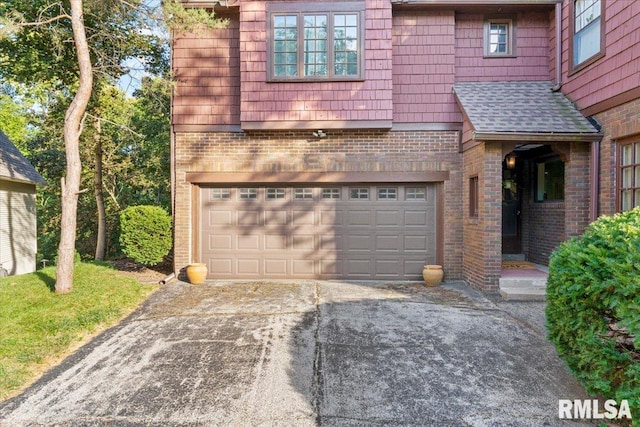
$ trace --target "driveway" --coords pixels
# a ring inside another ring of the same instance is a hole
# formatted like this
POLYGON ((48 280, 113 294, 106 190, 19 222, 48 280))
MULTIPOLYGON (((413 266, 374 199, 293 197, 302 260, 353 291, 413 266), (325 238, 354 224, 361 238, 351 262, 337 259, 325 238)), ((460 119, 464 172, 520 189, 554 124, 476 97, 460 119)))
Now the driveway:
POLYGON ((570 375, 544 336, 542 303, 494 302, 463 285, 451 284, 431 289, 417 283, 360 283, 299 281, 295 282, 212 282, 199 286, 177 283, 164 286, 140 309, 115 328, 108 330, 71 356, 19 396, 0 405, 1 426, 27 425, 194 426, 222 425, 343 426, 407 425, 434 426, 506 426, 579 425, 558 420, 558 399, 586 398, 584 391, 570 375))

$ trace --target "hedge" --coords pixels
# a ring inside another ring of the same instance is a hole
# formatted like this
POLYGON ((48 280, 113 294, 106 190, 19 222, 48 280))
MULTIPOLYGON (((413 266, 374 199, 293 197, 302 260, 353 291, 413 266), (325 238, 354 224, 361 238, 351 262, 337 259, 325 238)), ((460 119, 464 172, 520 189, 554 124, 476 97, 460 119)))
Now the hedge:
POLYGON ((147 265, 154 265, 160 263, 169 252, 172 246, 171 217, 162 208, 155 206, 143 205, 128 207, 121 212, 120 218, 121 232, 119 240, 123 253, 137 262, 147 265))
POLYGON ((640 207, 633 210, 611 216, 601 217, 589 226, 583 235, 561 244, 551 256, 547 286, 547 298, 546 317, 549 338, 555 345, 559 354, 567 363, 570 369, 590 393, 606 399, 628 400, 635 425, 640 427, 640 207))

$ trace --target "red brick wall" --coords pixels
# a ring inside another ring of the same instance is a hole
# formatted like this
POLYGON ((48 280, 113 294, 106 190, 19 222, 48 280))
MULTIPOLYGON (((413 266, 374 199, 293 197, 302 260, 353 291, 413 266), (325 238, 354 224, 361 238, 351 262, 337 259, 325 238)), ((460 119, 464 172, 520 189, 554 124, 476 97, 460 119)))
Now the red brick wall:
POLYGON ((494 143, 480 143, 474 147, 465 150, 463 154, 463 179, 462 192, 463 204, 462 208, 463 216, 463 277, 471 286, 486 291, 497 291, 499 287, 499 279, 501 275, 502 201, 502 148, 500 144, 494 143), (478 176, 479 208, 479 214, 477 218, 470 218, 469 213, 469 191, 468 180, 473 176, 478 176))
POLYGON ((365 80, 356 82, 326 82, 322 83, 304 82, 267 82, 266 2, 241 0, 240 5, 240 25, 241 101, 241 122, 271 122, 273 126, 278 126, 278 121, 392 121, 391 5, 386 0, 366 0, 365 20, 366 24, 365 55, 365 80))
POLYGON ((393 85, 394 123, 412 122, 417 123, 462 122, 461 115, 455 103, 452 87, 454 82, 455 50, 455 15, 453 11, 397 11, 393 17, 393 85))
POLYGON ((517 14, 515 21, 516 27, 516 56, 507 58, 485 58, 483 47, 483 33, 484 15, 478 15, 460 14, 456 15, 455 54, 455 81, 549 80, 549 15, 545 13, 537 13, 529 12, 517 14))
POLYGON ((192 185, 186 181, 186 172, 320 172, 343 171, 359 172, 428 171, 450 171, 450 177, 444 184, 444 268, 447 279, 461 279, 462 254, 460 158, 458 151, 458 132, 390 132, 369 130, 365 131, 330 131, 328 139, 312 140, 308 132, 200 133, 176 133, 176 195, 178 202, 175 214, 175 265, 178 270, 191 262, 192 204, 192 185))

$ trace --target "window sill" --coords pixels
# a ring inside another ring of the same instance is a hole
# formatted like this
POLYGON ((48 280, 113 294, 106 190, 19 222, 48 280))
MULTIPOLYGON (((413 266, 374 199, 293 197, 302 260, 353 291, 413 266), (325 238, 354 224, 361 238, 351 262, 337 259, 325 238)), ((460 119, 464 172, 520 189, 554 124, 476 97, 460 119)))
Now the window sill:
POLYGON ((588 68, 592 65, 597 62, 602 58, 606 56, 604 52, 600 52, 589 58, 577 65, 570 68, 568 74, 569 77, 574 75, 588 68))

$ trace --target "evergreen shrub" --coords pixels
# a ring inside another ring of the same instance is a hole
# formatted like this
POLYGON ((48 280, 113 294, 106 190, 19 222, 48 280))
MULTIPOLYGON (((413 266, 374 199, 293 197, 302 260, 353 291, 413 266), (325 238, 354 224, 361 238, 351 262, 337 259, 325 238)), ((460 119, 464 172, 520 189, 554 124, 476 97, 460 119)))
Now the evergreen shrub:
POLYGON ((546 320, 549 337, 574 374, 591 394, 615 400, 620 404, 621 399, 628 400, 635 425, 640 426, 640 207, 630 211, 600 218, 589 226, 583 235, 561 244, 551 256, 547 286, 546 320))
POLYGON ((137 262, 147 265, 155 265, 161 262, 171 249, 172 245, 171 218, 164 209, 156 206, 144 205, 127 207, 120 213, 120 226, 121 231, 119 241, 123 253, 137 262))

